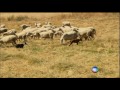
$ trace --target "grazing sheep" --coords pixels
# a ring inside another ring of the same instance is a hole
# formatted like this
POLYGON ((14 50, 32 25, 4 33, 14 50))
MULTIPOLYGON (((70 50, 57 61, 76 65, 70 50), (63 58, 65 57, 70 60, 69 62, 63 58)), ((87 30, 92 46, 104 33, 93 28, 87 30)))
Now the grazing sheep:
POLYGON ((60 39, 60 43, 63 44, 64 39, 65 41, 68 40, 73 40, 81 37, 77 30, 72 30, 74 31, 70 31, 63 34, 60 39))
POLYGON ((76 40, 71 40, 69 46, 73 43, 76 43, 78 45, 79 42, 83 40, 81 39, 74 39, 76 40))

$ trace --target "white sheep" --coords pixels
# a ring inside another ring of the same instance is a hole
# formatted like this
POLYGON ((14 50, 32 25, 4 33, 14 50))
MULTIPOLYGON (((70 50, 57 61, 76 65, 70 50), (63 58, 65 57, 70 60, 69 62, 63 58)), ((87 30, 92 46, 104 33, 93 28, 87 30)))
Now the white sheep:
POLYGON ((54 33, 56 33, 52 30, 49 30, 45 32, 41 32, 40 34, 40 38, 44 38, 44 39, 48 38, 53 39, 54 33))
POLYGON ((8 32, 6 31, 9 29, 5 28, 0 28, 0 33, 8 32))
POLYGON ((0 43, 4 44, 11 43, 14 45, 16 44, 17 36, 15 35, 7 35, 9 36, 5 36, 0 39, 0 43))
POLYGON ((30 25, 24 24, 20 25, 20 26, 22 29, 23 30, 29 27, 30 27, 30 25))
POLYGON ((1 26, 0 24, 0 28, 5 28, 5 24, 2 24, 1 26))
POLYGON ((96 30, 92 27, 88 27, 84 28, 79 28, 78 31, 80 34, 82 39, 88 40, 93 39, 94 39, 94 35, 96 35, 96 30))
POLYGON ((69 21, 65 21, 63 22, 62 23, 62 27, 67 26, 71 27, 71 25, 69 21))
POLYGON ((8 31, 3 33, 3 36, 8 35, 15 35, 16 31, 15 29, 10 29, 12 30, 8 30, 8 31))
POLYGON ((23 32, 23 31, 19 33, 16 33, 17 36, 19 41, 23 39, 26 39, 26 32, 23 32))
POLYGON ((59 36, 61 37, 62 36, 64 32, 60 29, 58 30, 56 30, 54 34, 56 36, 54 37, 59 36))
POLYGON ((39 28, 43 25, 40 23, 35 23, 35 25, 38 29, 39 28))
POLYGON ((63 34, 60 39, 60 43, 63 44, 63 41, 69 40, 73 40, 78 38, 82 38, 81 37, 77 30, 73 30, 68 32, 63 33, 63 34))

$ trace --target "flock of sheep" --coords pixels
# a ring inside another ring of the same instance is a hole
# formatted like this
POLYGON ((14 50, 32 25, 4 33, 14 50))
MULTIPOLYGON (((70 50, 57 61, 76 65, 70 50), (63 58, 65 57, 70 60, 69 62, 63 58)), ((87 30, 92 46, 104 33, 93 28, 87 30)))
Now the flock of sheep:
POLYGON ((64 44, 65 42, 65 41, 69 40, 70 42, 70 46, 73 43, 77 43, 77 45, 79 41, 87 40, 91 40, 94 39, 95 34, 96 36, 96 31, 94 27, 89 27, 81 28, 70 25, 72 24, 68 21, 66 21, 61 24, 63 25, 59 27, 53 26, 51 22, 47 22, 43 25, 40 23, 35 23, 35 27, 31 27, 30 25, 24 24, 23 24, 19 26, 23 29, 19 32, 18 32, 14 29, 8 30, 4 24, 0 26, 0 42, 1 44, 8 43, 12 43, 13 46, 16 46, 17 45, 17 41, 23 40, 25 43, 30 39, 44 39, 48 38, 52 40, 57 37, 59 36, 60 37, 59 41, 60 39, 60 44, 64 44))

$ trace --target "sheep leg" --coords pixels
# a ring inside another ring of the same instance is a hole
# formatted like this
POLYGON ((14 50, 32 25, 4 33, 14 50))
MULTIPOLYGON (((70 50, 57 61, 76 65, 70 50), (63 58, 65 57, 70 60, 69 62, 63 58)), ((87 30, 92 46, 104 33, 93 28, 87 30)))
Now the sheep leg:
POLYGON ((78 45, 79 42, 75 43, 78 45))
POLYGON ((69 45, 69 46, 74 42, 71 41, 69 45))
POLYGON ((93 40, 95 39, 93 33, 91 36, 92 41, 93 40))
POLYGON ((85 37, 85 40, 88 40, 88 37, 85 37))

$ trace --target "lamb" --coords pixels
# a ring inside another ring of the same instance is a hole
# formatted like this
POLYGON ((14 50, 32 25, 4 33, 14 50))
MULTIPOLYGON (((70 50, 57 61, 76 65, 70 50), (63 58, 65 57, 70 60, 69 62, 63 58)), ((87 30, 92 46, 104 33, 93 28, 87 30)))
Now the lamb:
POLYGON ((71 40, 69 46, 74 43, 76 43, 78 45, 79 42, 83 40, 81 39, 74 39, 76 40, 71 40))

